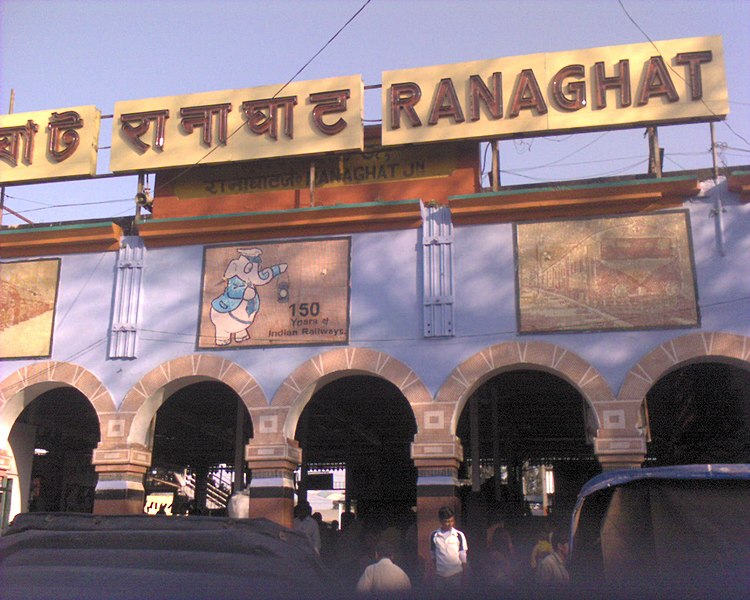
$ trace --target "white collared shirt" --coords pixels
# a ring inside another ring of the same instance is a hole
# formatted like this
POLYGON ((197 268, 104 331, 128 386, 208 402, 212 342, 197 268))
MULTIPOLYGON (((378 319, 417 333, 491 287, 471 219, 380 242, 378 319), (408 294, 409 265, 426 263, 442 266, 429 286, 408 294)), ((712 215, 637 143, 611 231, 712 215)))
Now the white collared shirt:
POLYGON ((465 535, 460 531, 452 527, 449 531, 445 531, 438 529, 431 534, 430 543, 430 548, 435 565, 437 574, 443 577, 447 577, 461 573, 463 570, 463 566, 467 561, 467 551, 468 549, 465 535))

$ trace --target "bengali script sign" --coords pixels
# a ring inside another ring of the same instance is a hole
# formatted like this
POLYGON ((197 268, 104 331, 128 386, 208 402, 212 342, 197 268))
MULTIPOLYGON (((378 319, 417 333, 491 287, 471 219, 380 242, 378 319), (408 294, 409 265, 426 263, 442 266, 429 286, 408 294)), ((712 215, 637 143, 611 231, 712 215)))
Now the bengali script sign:
POLYGON ((32 182, 53 178, 90 177, 96 173, 98 139, 100 124, 100 113, 94 105, 43 111, 0 115, 0 183, 32 182))
MULTIPOLYGON (((720 120, 729 113, 722 37, 712 36, 530 55, 385 72, 382 77, 382 145, 387 147, 454 140, 481 140, 580 131, 720 120)), ((115 173, 144 172, 206 164, 237 163, 269 158, 297 157, 359 151, 364 149, 364 86, 360 75, 278 85, 117 102, 114 108, 110 168, 115 173)), ((94 106, 0 116, 0 184, 95 175, 100 113, 94 106)))
POLYGON ((360 75, 312 81, 291 83, 286 86, 272 86, 119 102, 115 106, 110 169, 114 172, 141 171, 171 167, 246 161, 264 158, 301 155, 363 149, 364 131, 362 119, 364 89, 360 75))
MULTIPOLYGON (((349 186, 449 176, 457 167, 455 148, 435 145, 400 149, 391 148, 357 154, 323 156, 315 158, 314 184, 316 188, 349 186)), ((177 177, 170 170, 163 174, 167 181, 174 180, 171 191, 182 199, 303 189, 309 189, 311 182, 310 159, 290 158, 282 161, 260 161, 251 171, 242 165, 223 165, 207 170, 192 170, 177 177)), ((474 148, 465 148, 469 153, 474 148)))

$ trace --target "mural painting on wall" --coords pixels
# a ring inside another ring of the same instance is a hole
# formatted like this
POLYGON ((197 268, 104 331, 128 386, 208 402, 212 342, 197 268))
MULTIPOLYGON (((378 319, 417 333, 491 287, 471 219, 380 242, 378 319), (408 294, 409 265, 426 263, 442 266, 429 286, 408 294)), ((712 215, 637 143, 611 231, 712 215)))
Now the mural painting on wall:
POLYGON ((33 358, 45 358, 51 355, 54 314, 58 290, 60 259, 0 263, 0 359, 33 358))
POLYGON ((348 342, 349 327, 350 269, 350 238, 332 238, 309 241, 248 244, 237 246, 217 246, 204 248, 203 282, 200 320, 197 346, 201 349, 231 348, 282 345, 332 344, 348 342))
POLYGON ((688 211, 669 211, 661 213, 580 220, 570 220, 517 224, 515 228, 519 331, 523 333, 696 327, 700 324, 688 211))

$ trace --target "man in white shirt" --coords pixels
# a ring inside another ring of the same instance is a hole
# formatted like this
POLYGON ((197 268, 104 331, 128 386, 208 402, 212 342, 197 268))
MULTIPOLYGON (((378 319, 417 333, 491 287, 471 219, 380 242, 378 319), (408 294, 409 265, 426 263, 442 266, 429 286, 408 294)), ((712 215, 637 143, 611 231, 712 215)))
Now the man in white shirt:
POLYGON ((445 506, 438 510, 438 517, 441 526, 430 535, 430 548, 436 575, 435 579, 437 586, 442 589, 460 589, 467 566, 467 555, 468 547, 464 533, 455 528, 455 512, 449 507, 445 506))
POLYGON ((297 505, 295 509, 296 515, 293 522, 293 529, 305 534, 316 552, 320 556, 321 546, 321 542, 319 526, 316 520, 311 517, 311 505, 304 503, 297 505))
POLYGON ((566 565, 568 553, 568 540, 567 536, 554 532, 551 537, 553 552, 545 557, 538 565, 538 578, 540 587, 549 594, 560 593, 568 589, 570 585, 570 577, 566 565))
POLYGON ((382 592, 397 593, 405 593, 411 590, 411 583, 409 577, 400 567, 393 563, 394 551, 393 546, 387 542, 382 541, 377 544, 376 551, 376 558, 377 562, 367 567, 358 582, 356 589, 358 593, 371 594, 382 592))

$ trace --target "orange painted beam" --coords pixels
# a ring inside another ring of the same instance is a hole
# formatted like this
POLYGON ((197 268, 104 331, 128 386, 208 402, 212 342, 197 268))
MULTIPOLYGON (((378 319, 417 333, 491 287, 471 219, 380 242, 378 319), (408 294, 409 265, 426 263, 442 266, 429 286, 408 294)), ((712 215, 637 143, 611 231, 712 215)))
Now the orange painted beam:
POLYGON ((88 253, 118 250, 124 232, 120 226, 112 222, 104 223, 55 226, 38 226, 27 228, 16 228, 0 230, 0 258, 10 258, 79 253, 88 253))
POLYGON ((415 228, 421 226, 421 213, 418 199, 406 201, 362 204, 358 205, 250 213, 169 219, 152 219, 141 222, 138 226, 139 234, 150 247, 234 241, 247 238, 260 239, 360 232, 415 228))

